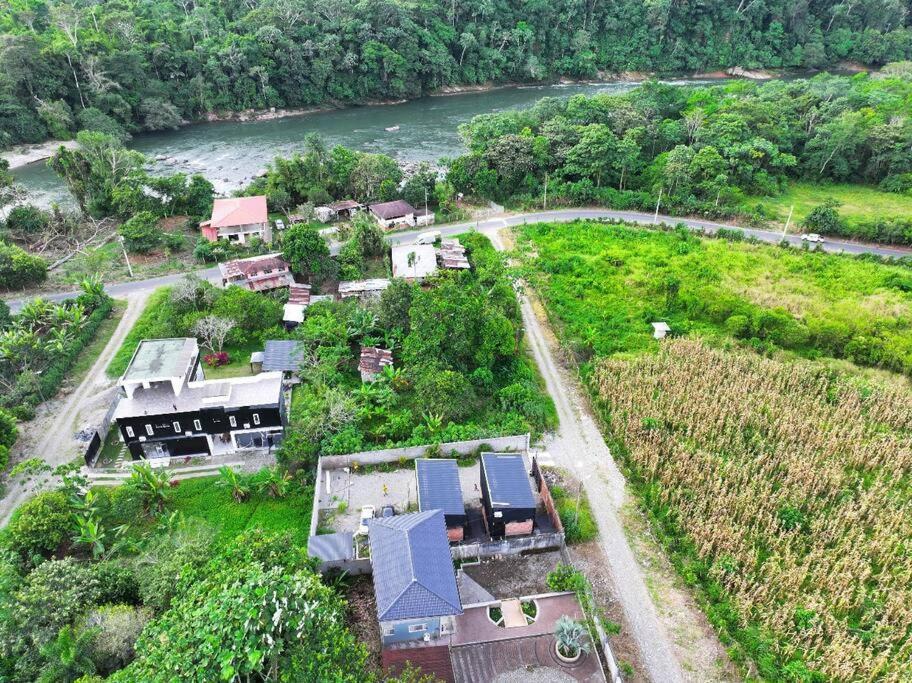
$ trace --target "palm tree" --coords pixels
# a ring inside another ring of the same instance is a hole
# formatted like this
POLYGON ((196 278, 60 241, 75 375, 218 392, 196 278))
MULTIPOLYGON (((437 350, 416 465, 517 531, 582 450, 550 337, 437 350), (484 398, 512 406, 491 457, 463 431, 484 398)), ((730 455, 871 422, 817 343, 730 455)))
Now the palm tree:
POLYGON ((154 470, 147 462, 134 465, 130 478, 126 480, 125 485, 138 493, 143 502, 145 513, 162 512, 170 499, 170 485, 167 472, 162 470, 154 470))
POLYGON ((362 338, 370 334, 376 328, 378 321, 378 316, 372 311, 362 308, 356 308, 352 314, 348 322, 347 329, 348 336, 355 339, 362 338))
POLYGON ((71 626, 66 626, 60 630, 56 639, 45 645, 41 648, 41 653, 47 661, 38 678, 38 683, 71 683, 84 676, 94 674, 96 670, 94 663, 89 654, 90 644, 96 634, 95 629, 86 629, 78 631, 71 626))
POLYGON ((580 623, 565 615, 559 618, 556 624, 554 633, 559 653, 568 658, 575 658, 581 653, 588 653, 590 650, 590 645, 585 627, 580 623))
POLYGON ((249 497, 251 490, 248 478, 239 474, 232 468, 228 466, 222 466, 219 470, 220 479, 216 484, 221 487, 230 489, 233 498, 238 504, 244 501, 249 497))

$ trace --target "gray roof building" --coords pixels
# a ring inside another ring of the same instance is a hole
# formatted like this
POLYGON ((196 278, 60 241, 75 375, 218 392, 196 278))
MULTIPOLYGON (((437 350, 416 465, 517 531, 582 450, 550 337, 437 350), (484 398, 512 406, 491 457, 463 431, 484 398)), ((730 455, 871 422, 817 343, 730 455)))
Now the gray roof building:
POLYGON ((294 340, 266 340, 264 348, 263 363, 262 370, 268 372, 276 371, 281 372, 297 372, 303 360, 303 351, 301 347, 301 342, 294 340))
POLYGON ((447 526, 466 524, 466 513, 459 476, 458 465, 455 460, 418 458, 416 462, 416 473, 418 484, 418 496, 419 510, 424 511, 438 509, 443 511, 447 526))
POLYGON ((369 521, 369 538, 373 571, 373 580, 379 622, 395 621, 461 614, 462 610, 442 510, 429 510, 386 518, 376 518, 369 521))
POLYGON ((523 456, 518 454, 484 453, 481 457, 481 462, 484 480, 490 499, 491 505, 496 508, 507 507, 535 510, 536 504, 532 491, 523 456))

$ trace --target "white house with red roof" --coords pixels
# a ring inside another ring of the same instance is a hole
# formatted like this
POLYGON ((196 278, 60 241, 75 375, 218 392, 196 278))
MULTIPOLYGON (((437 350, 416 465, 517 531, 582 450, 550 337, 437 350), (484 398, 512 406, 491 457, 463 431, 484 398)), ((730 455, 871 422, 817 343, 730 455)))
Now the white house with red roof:
POLYGON ((253 237, 258 237, 267 242, 271 241, 271 231, 268 219, 267 201, 265 196, 215 199, 211 219, 200 224, 203 236, 212 242, 222 239, 243 244, 253 237))

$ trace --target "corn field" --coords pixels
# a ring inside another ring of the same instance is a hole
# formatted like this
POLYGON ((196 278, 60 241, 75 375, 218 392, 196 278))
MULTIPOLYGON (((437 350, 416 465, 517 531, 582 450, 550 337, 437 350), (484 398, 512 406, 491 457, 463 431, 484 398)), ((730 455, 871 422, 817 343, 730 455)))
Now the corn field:
POLYGON ((612 435, 626 445, 628 462, 653 487, 729 595, 741 619, 775 635, 780 662, 801 654, 808 667, 835 681, 912 681, 912 391, 863 384, 812 363, 776 360, 745 352, 718 350, 692 339, 669 339, 659 353, 630 360, 608 359, 598 362, 592 380, 612 435))

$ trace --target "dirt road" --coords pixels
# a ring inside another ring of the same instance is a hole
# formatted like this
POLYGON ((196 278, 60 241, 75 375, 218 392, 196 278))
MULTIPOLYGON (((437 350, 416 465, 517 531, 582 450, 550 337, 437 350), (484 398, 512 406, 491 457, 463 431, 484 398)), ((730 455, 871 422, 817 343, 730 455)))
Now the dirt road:
MULTIPOLYGON (((39 457, 53 467, 69 461, 73 458, 73 449, 69 446, 85 412, 94 407, 101 398, 110 393, 114 383, 104 374, 108 364, 141 313, 150 291, 140 291, 127 297, 127 307, 117 327, 94 364, 78 387, 67 396, 51 400, 41 416, 23 426, 21 438, 25 447, 24 457, 39 457)), ((22 484, 13 483, 0 501, 0 526, 4 526, 15 508, 36 492, 49 484, 49 479, 45 477, 22 484)))
MULTIPOLYGON (((699 641, 704 638, 714 639, 712 633, 700 625, 702 618, 686 595, 673 595, 670 602, 677 611, 694 612, 686 614, 659 613, 642 568, 638 563, 624 530, 622 516, 625 503, 629 506, 625 478, 618 468, 588 408, 577 380, 556 361, 556 342, 526 296, 520 296, 525 332, 535 360, 557 408, 560 423, 556 434, 546 439, 545 446, 557 465, 568 470, 583 483, 599 528, 599 541, 612 576, 617 600, 622 606, 630 630, 639 649, 646 676, 656 683, 715 680, 715 675, 706 676, 715 664, 717 653, 725 653, 717 641, 704 648, 708 656, 691 657, 678 646, 670 633, 686 634, 691 642, 682 645, 703 645, 699 641), (687 673, 681 662, 687 663, 687 673)), ((485 231, 499 250, 504 248, 502 236, 492 231, 485 231)))

